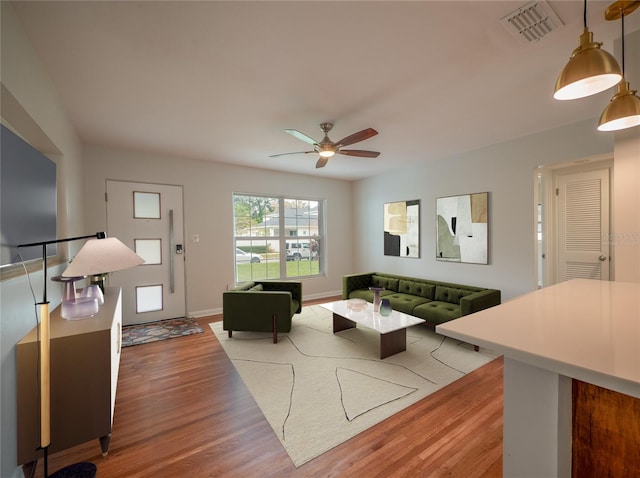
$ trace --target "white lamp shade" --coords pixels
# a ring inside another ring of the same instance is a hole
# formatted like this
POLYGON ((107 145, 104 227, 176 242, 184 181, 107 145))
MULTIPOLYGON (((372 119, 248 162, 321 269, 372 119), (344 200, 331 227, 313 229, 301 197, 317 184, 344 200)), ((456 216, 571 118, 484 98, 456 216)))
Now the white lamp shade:
POLYGON ((145 261, 132 250, 116 238, 112 237, 103 239, 89 239, 68 266, 61 276, 65 277, 96 275, 132 268, 144 263, 145 261))

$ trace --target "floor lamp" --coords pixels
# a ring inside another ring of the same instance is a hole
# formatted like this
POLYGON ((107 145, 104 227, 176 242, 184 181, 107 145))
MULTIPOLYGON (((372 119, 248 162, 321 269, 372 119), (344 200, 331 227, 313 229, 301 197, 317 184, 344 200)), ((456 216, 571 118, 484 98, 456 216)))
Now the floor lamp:
MULTIPOLYGON (((100 275, 137 266, 145 261, 116 238, 106 238, 105 232, 97 232, 97 234, 18 245, 18 248, 33 247, 38 246, 42 247, 43 272, 43 300, 36 305, 40 305, 39 344, 40 374, 39 378, 40 394, 40 447, 43 452, 44 478, 77 477, 95 477, 97 470, 96 465, 87 462, 71 465, 60 470, 52 475, 48 475, 48 449, 51 443, 50 363, 50 312, 47 294, 47 245, 86 239, 90 239, 82 248, 71 264, 78 262, 74 268, 81 268, 87 272, 74 275, 100 275)), ((68 277, 71 266, 64 271, 63 275, 68 277)))

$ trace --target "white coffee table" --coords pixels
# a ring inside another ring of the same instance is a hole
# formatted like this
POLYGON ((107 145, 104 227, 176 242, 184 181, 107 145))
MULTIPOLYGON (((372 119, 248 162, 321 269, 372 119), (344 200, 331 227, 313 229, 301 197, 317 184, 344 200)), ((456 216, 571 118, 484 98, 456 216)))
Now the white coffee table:
POLYGON ((348 308, 348 300, 342 300, 319 305, 333 313, 333 333, 355 327, 359 325, 372 329, 380 333, 380 358, 382 359, 406 350, 406 328, 425 322, 425 320, 400 312, 393 310, 389 316, 383 316, 373 310, 373 304, 367 302, 365 310, 355 311, 348 308))

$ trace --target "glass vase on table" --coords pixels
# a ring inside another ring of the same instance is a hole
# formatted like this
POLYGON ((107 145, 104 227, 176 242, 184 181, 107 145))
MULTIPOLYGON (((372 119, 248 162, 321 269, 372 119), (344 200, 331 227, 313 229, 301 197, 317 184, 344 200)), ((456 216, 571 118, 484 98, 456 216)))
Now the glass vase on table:
POLYGON ((380 293, 386 289, 383 287, 369 287, 369 291, 370 290, 374 292, 374 297, 373 302, 374 312, 379 312, 380 302, 380 293))
POLYGON ((392 307, 389 299, 385 298, 382 298, 380 302, 379 312, 381 316, 386 316, 384 317, 391 315, 392 309, 392 307))

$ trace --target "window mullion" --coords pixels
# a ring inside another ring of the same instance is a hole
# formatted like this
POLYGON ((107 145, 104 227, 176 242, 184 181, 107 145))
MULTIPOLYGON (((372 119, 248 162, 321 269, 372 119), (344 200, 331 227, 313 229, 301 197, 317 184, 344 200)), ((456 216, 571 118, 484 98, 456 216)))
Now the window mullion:
POLYGON ((281 197, 279 199, 279 238, 280 264, 280 276, 282 279, 286 279, 286 269, 287 265, 286 254, 286 238, 285 215, 285 199, 281 197))

